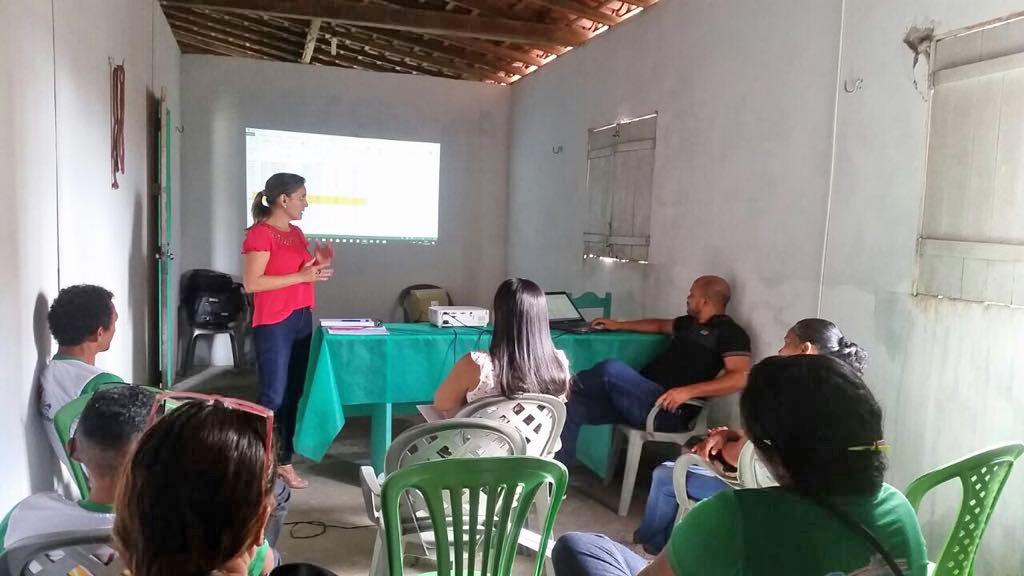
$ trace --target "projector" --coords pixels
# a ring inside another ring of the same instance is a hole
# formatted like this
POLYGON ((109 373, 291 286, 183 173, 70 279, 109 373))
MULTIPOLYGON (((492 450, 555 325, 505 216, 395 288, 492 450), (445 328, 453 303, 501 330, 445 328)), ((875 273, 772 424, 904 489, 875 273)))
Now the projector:
POLYGON ((468 306, 430 306, 428 310, 429 321, 434 325, 438 327, 456 327, 460 326, 471 327, 483 327, 487 325, 489 320, 489 310, 483 308, 468 306))

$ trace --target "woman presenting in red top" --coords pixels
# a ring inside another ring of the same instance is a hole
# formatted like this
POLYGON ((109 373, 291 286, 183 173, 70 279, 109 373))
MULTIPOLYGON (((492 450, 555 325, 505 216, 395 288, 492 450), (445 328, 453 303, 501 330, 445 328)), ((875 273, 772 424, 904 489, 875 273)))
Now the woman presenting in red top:
POLYGON ((264 190, 258 193, 252 205, 253 226, 248 229, 242 248, 244 259, 243 283, 246 291, 254 295, 253 325, 261 390, 258 403, 274 411, 280 437, 277 472, 288 486, 295 489, 308 487, 308 482, 299 477, 292 465, 294 429, 298 403, 302 395, 310 350, 314 296, 313 282, 329 280, 334 250, 326 243, 315 243, 311 255, 305 236, 291 221, 300 220, 307 205, 305 179, 295 174, 278 173, 268 178, 264 190))

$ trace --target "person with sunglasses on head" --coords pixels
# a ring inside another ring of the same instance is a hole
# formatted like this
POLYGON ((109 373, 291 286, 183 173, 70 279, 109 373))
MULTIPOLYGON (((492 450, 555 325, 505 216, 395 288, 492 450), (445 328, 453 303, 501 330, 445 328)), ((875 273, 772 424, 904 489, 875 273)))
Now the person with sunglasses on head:
POLYGON ((154 397, 152 389, 137 386, 121 385, 95 392, 83 409, 73 436, 69 442, 69 452, 74 459, 82 463, 88 473, 90 493, 88 498, 75 502, 53 492, 45 492, 32 495, 16 505, 0 524, 0 552, 26 539, 67 530, 110 529, 114 522, 113 505, 124 464, 144 429, 154 397))
POLYGON ((883 481, 886 465, 881 406, 852 366, 824 354, 766 358, 752 369, 740 402, 741 417, 750 441, 779 483, 778 487, 724 491, 696 505, 675 527, 669 544, 650 564, 628 549, 603 535, 571 533, 560 538, 552 552, 557 575, 700 576, 801 574, 869 574, 905 576, 925 576, 927 569, 926 547, 914 509, 900 492, 883 481))
MULTIPOLYGON (((765 487, 777 485, 769 470, 759 458, 742 431, 724 427, 711 428, 706 438, 689 449, 704 459, 708 467, 714 467, 722 471, 727 467, 736 470, 745 487, 765 487)), ((795 323, 785 334, 782 347, 778 352, 779 357, 801 354, 824 354, 845 362, 859 375, 863 375, 867 359, 867 353, 844 335, 834 323, 821 318, 808 318, 795 323)), ((661 463, 654 471, 643 519, 634 534, 634 541, 650 554, 657 554, 669 540, 678 510, 673 481, 675 461, 661 463)), ((702 482, 694 482, 704 491, 697 496, 706 497, 729 488, 724 482, 711 480, 696 472, 688 471, 692 478, 702 482)))
POLYGON ((272 490, 274 485, 273 413, 261 406, 235 399, 184 393, 159 394, 150 415, 151 425, 141 438, 127 466, 117 500, 117 515, 112 532, 126 567, 133 576, 205 576, 215 572, 224 576, 258 576, 270 573, 277 561, 263 534, 273 506, 272 490))
POLYGON ((244 258, 243 285, 254 301, 253 324, 260 385, 259 403, 277 413, 281 440, 278 472, 290 488, 299 489, 309 486, 292 467, 293 440, 297 410, 303 391, 312 335, 312 310, 314 303, 314 283, 326 281, 332 276, 333 249, 329 243, 315 243, 311 248, 301 230, 290 222, 301 219, 308 204, 304 178, 296 174, 276 173, 266 181, 265 188, 256 195, 251 208, 253 224, 247 231, 242 247, 244 258))

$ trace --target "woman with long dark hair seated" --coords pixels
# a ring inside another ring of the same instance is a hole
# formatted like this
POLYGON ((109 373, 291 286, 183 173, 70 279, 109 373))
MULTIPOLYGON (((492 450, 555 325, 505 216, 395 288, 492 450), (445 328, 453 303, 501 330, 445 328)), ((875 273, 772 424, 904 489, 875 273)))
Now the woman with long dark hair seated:
POLYGON ((256 576, 268 574, 277 562, 264 537, 264 529, 274 504, 272 493, 275 475, 272 426, 272 413, 261 406, 233 399, 171 393, 170 397, 186 401, 157 420, 164 395, 160 395, 149 420, 156 422, 145 432, 127 466, 118 496, 113 534, 131 576, 205 576, 214 573, 224 576, 256 576))
POLYGON ((881 408, 854 368, 824 354, 766 358, 752 369, 740 402, 741 415, 748 438, 779 482, 780 487, 726 491, 696 505, 675 528, 668 546, 649 565, 632 551, 600 534, 569 533, 557 541, 553 554, 557 575, 592 574, 663 576, 882 574, 925 576, 927 568, 924 541, 913 509, 900 492, 882 481, 886 467, 881 408))
POLYGON ((537 284, 527 279, 514 278, 503 281, 495 293, 493 305, 493 332, 489 351, 473 351, 461 358, 435 393, 434 408, 449 417, 463 406, 476 400, 492 396, 504 396, 510 398, 523 393, 547 394, 564 399, 572 377, 568 359, 562 351, 555 348, 550 333, 549 320, 545 295, 537 284))

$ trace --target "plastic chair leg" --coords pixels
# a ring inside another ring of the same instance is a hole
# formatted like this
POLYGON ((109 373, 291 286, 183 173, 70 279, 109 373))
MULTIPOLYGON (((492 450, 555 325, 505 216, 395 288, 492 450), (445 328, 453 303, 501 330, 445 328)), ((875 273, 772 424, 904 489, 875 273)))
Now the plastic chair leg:
POLYGON ((643 443, 643 438, 641 433, 637 432, 627 432, 627 451, 619 503, 618 514, 621 518, 628 515, 636 479, 643 443))
POLYGON ((234 331, 228 333, 230 339, 231 349, 232 353, 233 365, 235 369, 239 369, 241 367, 239 362, 240 356, 236 335, 234 331))
POLYGON ((374 548, 372 553, 369 574, 371 576, 389 576, 389 569, 387 560, 384 556, 383 550, 384 546, 383 541, 383 533, 382 528, 378 527, 374 543, 374 548))
POLYGON ((182 374, 186 375, 191 371, 193 367, 196 342, 199 334, 193 332, 189 339, 182 367, 182 374))

